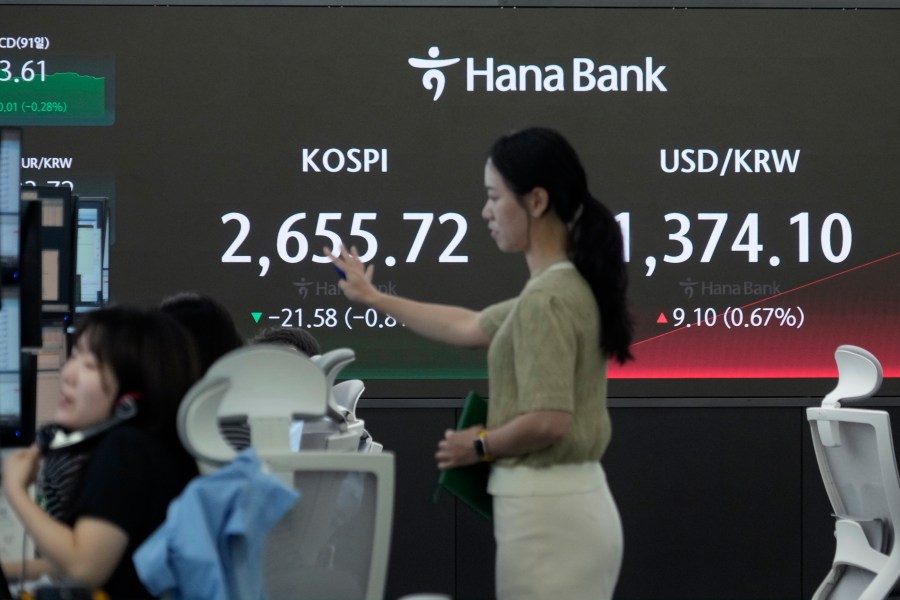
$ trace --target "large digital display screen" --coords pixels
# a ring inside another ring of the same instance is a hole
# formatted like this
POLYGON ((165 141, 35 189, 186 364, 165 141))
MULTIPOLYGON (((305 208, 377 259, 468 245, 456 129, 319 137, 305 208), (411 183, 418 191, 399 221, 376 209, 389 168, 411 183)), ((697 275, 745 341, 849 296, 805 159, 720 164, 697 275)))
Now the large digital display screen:
POLYGON ((342 375, 366 379, 369 397, 458 396, 485 376, 485 352, 450 348, 419 339, 389 316, 347 303, 322 248, 353 244, 375 268, 375 281, 389 293, 477 308, 516 295, 528 277, 523 258, 498 252, 481 217, 485 152, 496 137, 512 129, 538 124, 559 129, 581 153, 594 194, 613 210, 624 234, 630 271, 630 297, 636 328, 633 363, 610 367, 612 397, 820 397, 835 384, 834 348, 847 343, 865 347, 881 360, 887 377, 882 394, 897 395, 900 372, 900 168, 900 74, 900 11, 890 10, 568 8, 49 6, 0 6, 0 124, 23 126, 22 179, 38 185, 67 185, 78 195, 108 198, 111 210, 109 286, 111 301, 151 304, 184 289, 208 293, 226 304, 247 337, 270 325, 305 327, 327 348, 351 346, 358 358, 342 375))

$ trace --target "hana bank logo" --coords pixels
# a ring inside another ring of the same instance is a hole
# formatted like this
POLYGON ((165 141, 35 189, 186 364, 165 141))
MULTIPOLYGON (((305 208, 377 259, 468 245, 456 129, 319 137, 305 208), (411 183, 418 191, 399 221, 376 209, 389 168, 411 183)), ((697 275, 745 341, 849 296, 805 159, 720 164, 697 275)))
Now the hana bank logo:
MULTIPOLYGON (((505 93, 592 93, 665 93, 669 90, 663 78, 668 66, 659 63, 654 56, 634 57, 633 62, 612 64, 582 56, 571 58, 570 62, 557 64, 509 64, 489 56, 480 58, 470 57, 465 58, 465 88, 466 92, 505 93)), ((426 90, 433 90, 433 102, 441 97, 447 82, 447 77, 443 69, 462 62, 463 58, 441 58, 439 46, 431 46, 428 51, 429 58, 407 58, 408 64, 416 69, 424 69, 422 84, 426 90)))
POLYGON ((439 59, 440 50, 438 46, 432 46, 428 51, 429 59, 417 58, 409 58, 408 63, 413 67, 419 69, 427 69, 423 75, 422 80, 423 87, 428 90, 434 89, 433 101, 437 101, 442 94, 446 83, 446 78, 444 73, 440 69, 453 65, 460 62, 461 58, 439 59))

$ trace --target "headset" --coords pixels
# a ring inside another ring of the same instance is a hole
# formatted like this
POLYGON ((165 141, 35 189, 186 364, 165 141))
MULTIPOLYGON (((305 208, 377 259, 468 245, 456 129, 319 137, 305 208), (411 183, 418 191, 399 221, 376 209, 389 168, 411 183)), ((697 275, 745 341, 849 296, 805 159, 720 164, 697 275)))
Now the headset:
POLYGON ((51 423, 40 428, 36 434, 36 441, 42 454, 58 450, 67 449, 87 441, 104 432, 138 415, 138 402, 141 393, 135 392, 129 392, 121 396, 117 401, 111 418, 97 425, 82 430, 69 432, 59 424, 51 423))

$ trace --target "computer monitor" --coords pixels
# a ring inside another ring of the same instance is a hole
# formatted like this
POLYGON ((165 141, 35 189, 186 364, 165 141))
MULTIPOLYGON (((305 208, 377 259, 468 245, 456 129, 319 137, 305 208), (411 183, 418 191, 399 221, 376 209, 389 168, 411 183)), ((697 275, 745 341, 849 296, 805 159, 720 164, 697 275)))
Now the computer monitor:
MULTIPOLYGON (((22 353, 22 342, 26 339, 39 344, 40 337, 39 305, 38 312, 27 313, 28 321, 23 320, 22 299, 22 222, 20 199, 20 187, 22 132, 16 128, 0 128, 0 447, 28 445, 33 440, 36 396, 36 356, 22 353)), ((27 254, 33 259, 39 256, 39 213, 30 212, 28 217, 32 222, 27 226, 33 235, 24 241, 27 245, 27 254)), ((30 290, 41 290, 40 268, 33 277, 30 290)), ((5 582, 0 581, 0 594, 6 591, 5 582)))
POLYGON ((18 260, 19 188, 20 184, 21 130, 14 128, 1 128, 0 133, 0 268, 12 269, 17 266, 18 260))
POLYGON ((108 203, 106 198, 84 198, 76 197, 76 234, 75 287, 76 313, 95 309, 105 305, 108 299, 108 288, 104 285, 108 272, 108 203))
MULTIPOLYGON (((75 259, 76 253, 75 218, 75 201, 69 188, 65 186, 35 186, 21 188, 21 197, 24 203, 37 202, 40 208, 38 217, 40 233, 40 269, 43 274, 40 301, 40 309, 45 317, 64 319, 69 318, 74 311, 76 293, 75 286, 75 259)), ((23 208, 23 227, 25 219, 23 208)))
POLYGON ((3 304, 0 308, 0 447, 29 445, 33 441, 36 399, 36 373, 37 363, 35 355, 21 352, 21 317, 19 287, 12 285, 2 285, 0 289, 0 300, 3 304))

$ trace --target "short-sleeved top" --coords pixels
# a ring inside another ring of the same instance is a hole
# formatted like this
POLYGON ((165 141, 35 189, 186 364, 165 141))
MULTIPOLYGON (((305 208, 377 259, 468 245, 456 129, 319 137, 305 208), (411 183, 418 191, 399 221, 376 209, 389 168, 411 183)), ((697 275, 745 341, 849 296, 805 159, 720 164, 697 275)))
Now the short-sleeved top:
POLYGON ((77 500, 72 525, 79 517, 91 517, 108 521, 123 530, 128 535, 128 543, 125 553, 106 584, 101 586, 111 598, 148 598, 152 597, 138 579, 132 560, 132 555, 140 544, 164 522, 169 504, 197 473, 196 464, 174 439, 168 443, 161 441, 143 430, 129 425, 121 425, 103 434, 97 444, 86 467, 77 500))
POLYGON ((527 412, 545 410, 560 410, 573 414, 571 427, 564 438, 551 446, 529 454, 498 460, 498 466, 526 466, 539 468, 557 464, 575 463, 599 460, 609 443, 611 435, 611 424, 607 408, 606 359, 599 346, 600 320, 597 304, 590 287, 571 262, 565 261, 553 265, 528 281, 519 297, 487 307, 480 314, 479 321, 482 328, 491 338, 488 354, 489 393, 488 429, 498 427, 527 412))

